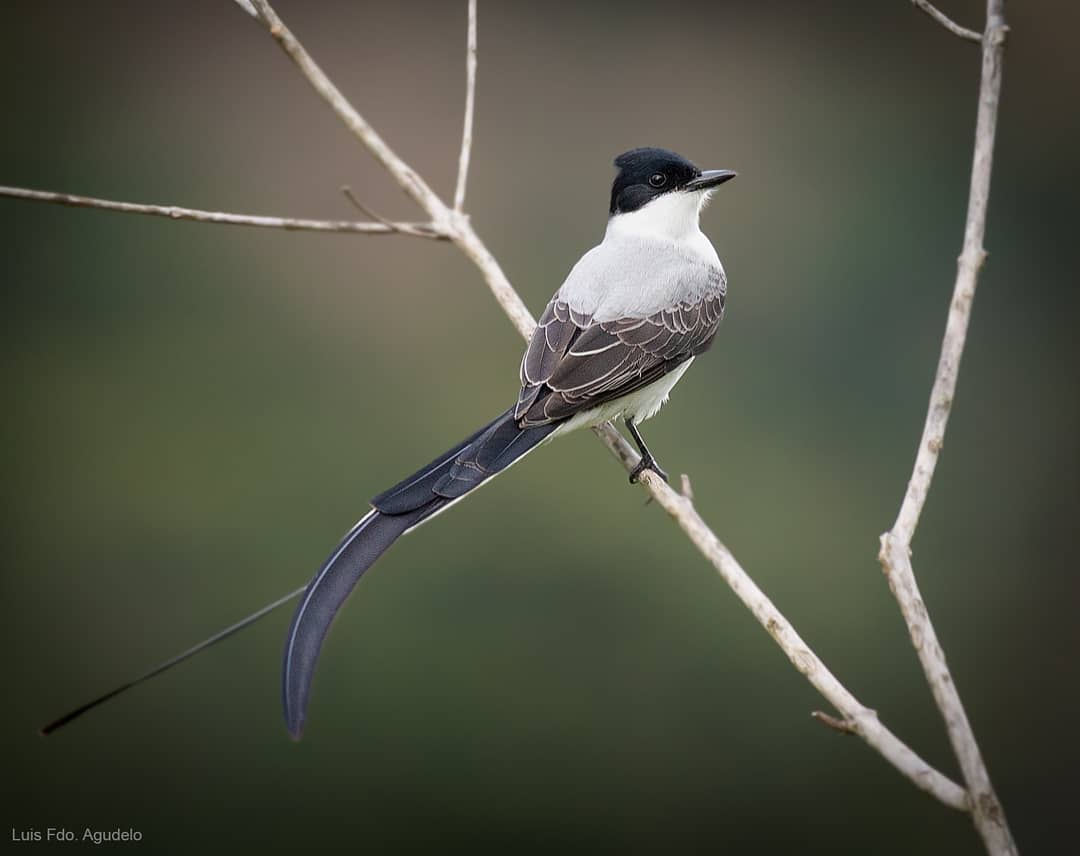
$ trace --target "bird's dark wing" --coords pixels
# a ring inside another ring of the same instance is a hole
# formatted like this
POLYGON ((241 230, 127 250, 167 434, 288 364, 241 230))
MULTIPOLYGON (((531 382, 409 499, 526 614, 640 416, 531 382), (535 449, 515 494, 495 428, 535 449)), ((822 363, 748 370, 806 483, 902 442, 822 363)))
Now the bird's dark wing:
POLYGON ((523 358, 520 371, 522 387, 514 413, 521 426, 539 425, 561 420, 579 412, 623 396, 644 387, 710 346, 720 324, 724 308, 723 284, 694 304, 685 304, 644 317, 600 322, 575 311, 556 296, 544 311, 523 358))

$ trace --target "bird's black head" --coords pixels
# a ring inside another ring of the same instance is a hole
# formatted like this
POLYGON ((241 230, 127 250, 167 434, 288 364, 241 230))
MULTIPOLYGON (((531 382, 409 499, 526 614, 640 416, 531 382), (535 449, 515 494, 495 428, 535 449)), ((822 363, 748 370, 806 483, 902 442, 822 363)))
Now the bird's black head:
POLYGON ((735 173, 729 170, 711 170, 703 172, 693 163, 675 152, 660 148, 644 147, 628 151, 618 156, 614 162, 619 171, 613 183, 609 213, 613 215, 635 211, 663 194, 674 192, 694 192, 708 189, 734 177, 735 173))

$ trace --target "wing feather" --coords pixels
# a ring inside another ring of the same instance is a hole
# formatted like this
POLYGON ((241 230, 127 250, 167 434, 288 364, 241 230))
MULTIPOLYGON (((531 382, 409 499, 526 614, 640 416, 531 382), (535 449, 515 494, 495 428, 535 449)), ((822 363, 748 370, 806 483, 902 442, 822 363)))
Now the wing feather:
POLYGON ((721 272, 709 281, 712 288, 699 300, 663 310, 646 317, 629 317, 595 323, 591 315, 574 309, 556 295, 545 310, 523 358, 521 372, 522 386, 514 416, 523 425, 538 425, 558 421, 640 389, 710 346, 723 316, 726 285, 721 272))

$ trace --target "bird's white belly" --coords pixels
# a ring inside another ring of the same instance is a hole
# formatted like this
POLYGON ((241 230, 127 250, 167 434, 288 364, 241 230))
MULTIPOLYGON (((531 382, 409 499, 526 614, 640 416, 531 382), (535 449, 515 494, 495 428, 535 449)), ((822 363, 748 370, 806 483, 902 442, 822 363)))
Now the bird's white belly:
POLYGON ((569 419, 561 429, 554 433, 563 433, 583 427, 591 427, 616 418, 629 418, 636 423, 643 422, 656 414, 667 400, 672 389, 693 361, 691 358, 653 383, 625 396, 579 413, 569 419))

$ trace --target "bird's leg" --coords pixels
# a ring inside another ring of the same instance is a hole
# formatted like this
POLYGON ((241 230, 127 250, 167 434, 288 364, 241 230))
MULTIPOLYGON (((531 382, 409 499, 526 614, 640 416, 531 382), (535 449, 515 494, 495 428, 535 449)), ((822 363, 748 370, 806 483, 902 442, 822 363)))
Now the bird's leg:
POLYGON ((630 483, 636 484, 644 470, 651 470, 666 482, 670 482, 667 474, 659 465, 649 450, 635 424, 630 417, 625 417, 624 423, 631 434, 641 454, 641 459, 631 472, 629 478, 630 483))

